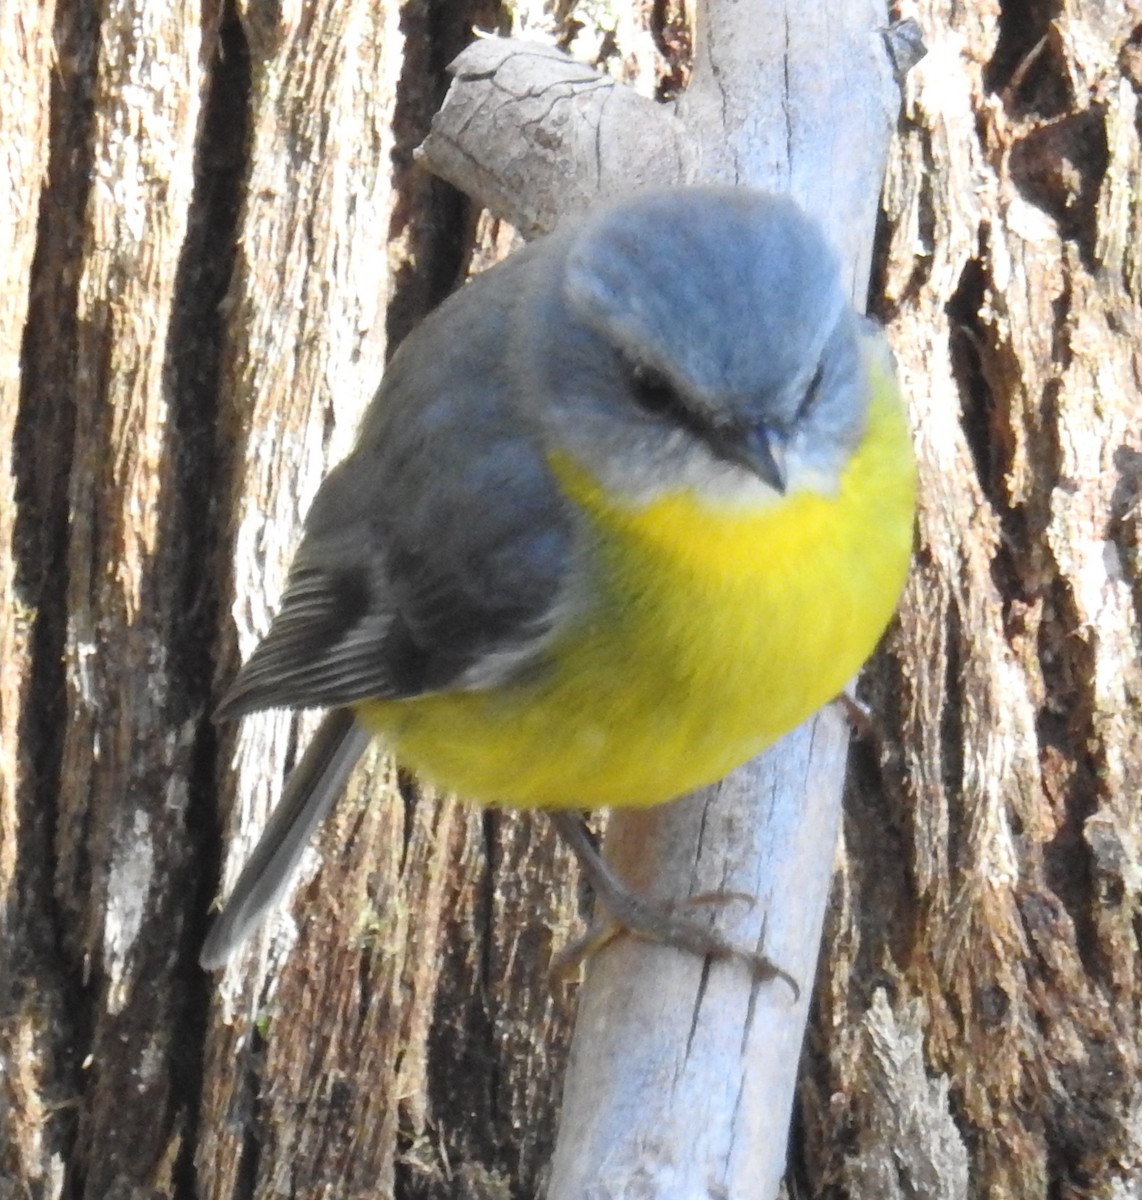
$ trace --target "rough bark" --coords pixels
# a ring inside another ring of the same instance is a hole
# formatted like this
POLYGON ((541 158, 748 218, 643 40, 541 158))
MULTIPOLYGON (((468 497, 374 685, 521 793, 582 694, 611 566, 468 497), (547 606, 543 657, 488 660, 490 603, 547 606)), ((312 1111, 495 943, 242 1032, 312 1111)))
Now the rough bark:
MULTIPOLYGON (((198 1168, 200 1194, 351 1196, 446 1194, 452 1177, 531 1180, 545 1160, 564 1034, 543 978, 547 925, 565 926, 576 912, 575 893, 540 883, 556 856, 548 841, 522 876, 513 867, 534 836, 531 828, 423 794, 376 756, 357 779, 319 841, 317 874, 302 883, 295 910, 308 913, 303 923, 284 917, 222 979, 206 1047, 198 1168)), ((238 600, 231 613, 239 654, 247 653, 281 591, 301 516, 324 472, 343 454, 381 373, 391 325, 402 326, 457 279, 466 219, 458 203, 434 201, 437 188, 409 159, 439 99, 449 39, 461 46, 461 15, 364 3, 316 6, 301 22, 248 32, 252 52, 250 152, 240 244, 231 285, 223 417, 234 437, 231 544, 222 556, 236 565, 224 591, 238 600), (427 230, 422 210, 435 221, 451 217, 460 229, 427 230)), ((249 719, 222 748, 222 789, 236 841, 226 861, 235 870, 276 795, 302 730, 286 715, 249 719)))
POLYGON ((1138 926, 1142 760, 1139 517, 1142 450, 1139 296, 1139 15, 1113 3, 1051 6, 921 6, 931 53, 908 78, 906 111, 890 163, 878 304, 897 350, 923 468, 917 556, 899 620, 870 691, 889 737, 880 755, 862 747, 852 793, 804 1086, 803 1167, 814 1193, 994 1197, 1135 1195, 1142 1184, 1138 926))
MULTIPOLYGON (((574 871, 538 825, 425 795, 374 759, 323 836, 292 909, 218 989, 193 966, 229 838, 247 838, 274 796, 299 734, 281 719, 215 731, 210 700, 274 602, 302 510, 326 466, 342 451, 392 341, 461 274, 473 227, 464 206, 410 162, 445 89, 444 65, 495 12, 450 3, 170 4, 14 3, 0 15, 0 585, 0 1197, 535 1196, 551 1153, 570 1016, 548 998, 544 966, 577 914, 574 871)), ((873 306, 888 322, 913 410, 924 487, 916 574, 885 652, 865 682, 883 737, 857 746, 793 1144, 798 1185, 814 1196, 1130 1196, 1140 1188, 1139 960, 1142 550, 1139 352, 1142 17, 1123 3, 930 3, 917 6, 931 55, 910 77, 885 197, 873 306)), ((573 49, 590 61, 592 45, 630 79, 654 80, 653 58, 629 8, 608 37, 585 23, 573 49)), ((686 52, 676 21, 659 41, 686 52)))
MULTIPOLYGON (((28 952, 27 941, 15 928, 17 921, 30 922, 28 895, 51 896, 50 859, 44 826, 21 811, 18 795, 34 771, 36 739, 26 714, 33 701, 33 657, 40 591, 35 566, 22 549, 42 535, 35 511, 38 487, 28 473, 26 423, 21 421, 21 345, 28 322, 38 209, 49 160, 48 109, 52 67, 52 7, 25 14, 7 6, 0 14, 0 194, 0 329, 0 980, 23 979, 24 987, 0 986, 0 1177, 29 1181, 41 1179, 54 1144, 46 1129, 48 1112, 59 1095, 54 1065, 65 1024, 60 992, 43 959, 28 952), (41 995, 31 994, 32 983, 41 985, 41 995)), ((45 935, 43 919, 35 932, 45 935)))

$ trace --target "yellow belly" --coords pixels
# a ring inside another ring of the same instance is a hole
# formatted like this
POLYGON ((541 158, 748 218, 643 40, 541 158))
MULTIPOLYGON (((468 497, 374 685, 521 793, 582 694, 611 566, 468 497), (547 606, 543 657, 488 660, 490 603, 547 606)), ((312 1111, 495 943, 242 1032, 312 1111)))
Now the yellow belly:
POLYGON ((715 781, 775 741, 838 693, 869 656, 894 610, 910 559, 914 501, 913 464, 908 430, 894 388, 881 378, 865 438, 833 498, 801 491, 755 511, 711 508, 691 493, 672 495, 636 512, 613 505, 576 471, 563 479, 599 529, 598 606, 553 649, 549 669, 524 683, 487 692, 445 693, 410 700, 369 702, 358 709, 363 722, 390 743, 399 760, 436 782, 472 799, 523 806, 594 807, 655 804, 715 781))

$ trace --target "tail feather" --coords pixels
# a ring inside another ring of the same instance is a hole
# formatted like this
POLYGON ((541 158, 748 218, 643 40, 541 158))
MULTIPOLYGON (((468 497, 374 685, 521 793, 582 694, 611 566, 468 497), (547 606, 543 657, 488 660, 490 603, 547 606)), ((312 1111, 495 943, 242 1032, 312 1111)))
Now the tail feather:
POLYGON ((369 737, 349 709, 339 708, 328 713, 288 780, 280 800, 204 944, 198 961, 206 970, 219 969, 257 928, 288 888, 305 847, 342 792, 348 776, 369 742, 369 737))

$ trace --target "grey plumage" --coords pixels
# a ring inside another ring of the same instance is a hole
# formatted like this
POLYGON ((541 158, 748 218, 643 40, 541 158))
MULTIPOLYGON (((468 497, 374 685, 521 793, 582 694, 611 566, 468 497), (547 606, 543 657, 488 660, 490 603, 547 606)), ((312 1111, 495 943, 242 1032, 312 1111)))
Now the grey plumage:
POLYGON ((237 880, 222 914, 214 923, 200 953, 200 965, 209 970, 223 967, 233 952, 258 925, 264 914, 280 900, 310 839, 342 791, 349 774, 368 744, 369 735, 356 723, 350 710, 336 708, 325 718, 290 777, 280 799, 254 851, 237 880))
POLYGON ((495 681, 477 668, 481 660, 513 662, 546 633, 568 562, 570 526, 544 458, 530 405, 504 365, 528 277, 523 254, 465 286, 413 332, 397 352, 369 411, 354 450, 323 482, 307 518, 278 615, 222 702, 217 715, 230 718, 268 707, 347 705, 371 697, 406 697, 454 686, 470 671, 481 685, 495 681))

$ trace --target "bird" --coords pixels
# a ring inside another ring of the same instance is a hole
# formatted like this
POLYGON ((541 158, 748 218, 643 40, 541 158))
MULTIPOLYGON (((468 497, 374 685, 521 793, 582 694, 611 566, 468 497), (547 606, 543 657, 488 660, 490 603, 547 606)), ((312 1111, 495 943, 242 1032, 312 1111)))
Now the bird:
MULTIPOLYGON (((405 768, 474 802, 545 810, 589 871, 598 895, 626 926, 705 953, 734 953, 716 934, 675 914, 651 913, 595 853, 578 814, 589 809, 660 804, 718 780, 765 749, 841 692, 875 648, 897 605, 911 561, 916 477, 909 425, 884 335, 848 302, 836 256, 820 226, 789 197, 744 187, 694 185, 640 190, 598 203, 464 284, 419 324, 394 353, 347 457, 326 476, 309 510, 276 616, 217 708, 219 720, 276 708, 329 709, 206 940, 199 960, 208 970, 223 966, 285 892, 302 853, 371 738, 380 738, 405 768)), ((762 956, 753 964, 764 978, 785 974, 762 956)))

